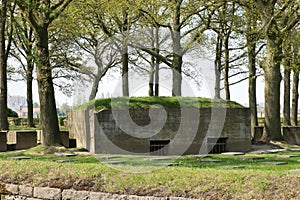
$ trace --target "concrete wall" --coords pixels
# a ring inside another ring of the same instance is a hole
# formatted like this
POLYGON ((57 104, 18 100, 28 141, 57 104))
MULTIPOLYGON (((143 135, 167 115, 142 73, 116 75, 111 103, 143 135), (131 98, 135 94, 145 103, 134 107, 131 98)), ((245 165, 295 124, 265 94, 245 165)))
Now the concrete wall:
POLYGON ((300 145, 300 126, 287 126, 282 128, 283 130, 283 137, 286 142, 290 144, 300 145))
POLYGON ((37 146, 37 132, 35 131, 31 131, 27 130, 29 131, 9 131, 7 134, 7 144, 16 144, 15 149, 19 150, 20 149, 24 149, 31 148, 37 146))
POLYGON ((2 151, 6 151, 7 149, 7 132, 5 131, 0 131, 0 153, 2 151))
MULTIPOLYGON (((215 138, 222 137, 227 138, 226 151, 249 151, 251 147, 250 122, 250 111, 246 108, 231 108, 225 109, 221 108, 209 109, 203 109, 188 108, 184 109, 166 109, 166 118, 161 115, 155 115, 151 122, 149 109, 129 109, 129 115, 126 110, 118 110, 113 112, 110 110, 106 110, 96 113, 81 110, 77 111, 71 111, 68 115, 68 120, 70 135, 80 141, 77 146, 82 146, 95 153, 126 153, 149 154, 150 146, 150 141, 163 141, 170 140, 170 144, 165 147, 166 154, 196 154, 209 152, 212 149, 208 149, 207 138, 215 138), (166 120, 163 125, 162 129, 155 134, 152 134, 153 130, 153 126, 148 125, 157 123, 158 127, 160 122, 166 120)), ((162 113, 165 111, 157 110, 150 112, 162 113)))

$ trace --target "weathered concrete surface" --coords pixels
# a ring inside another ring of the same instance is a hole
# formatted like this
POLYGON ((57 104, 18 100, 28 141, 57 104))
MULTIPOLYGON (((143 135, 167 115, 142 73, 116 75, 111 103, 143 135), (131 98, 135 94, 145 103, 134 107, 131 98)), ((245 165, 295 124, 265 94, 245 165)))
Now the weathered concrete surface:
POLYGON ((37 198, 51 200, 60 200, 62 196, 62 194, 61 189, 53 188, 37 187, 35 187, 33 192, 34 196, 32 197, 37 198))
MULTIPOLYGON (((250 118, 250 112, 248 108, 230 108, 226 109, 222 108, 210 109, 198 109, 198 116, 189 115, 189 113, 196 113, 194 108, 189 108, 184 110, 176 109, 165 109, 167 115, 165 124, 157 134, 151 135, 151 131, 148 125, 152 122, 149 116, 149 109, 129 109, 130 120, 126 114, 127 110, 118 110, 113 112, 110 110, 103 110, 97 113, 81 110, 72 111, 68 113, 68 121, 70 136, 77 139, 78 145, 86 148, 93 153, 101 153, 132 154, 136 153, 141 154, 150 154, 150 141, 170 141, 170 143, 164 147, 165 154, 204 154, 210 151, 207 147, 207 138, 212 137, 227 137, 225 151, 250 151, 251 147, 250 118), (124 126, 120 128, 120 122, 116 118, 120 119, 124 126), (136 125, 132 126, 128 122, 132 121, 136 125), (136 128, 136 126, 141 127, 143 128, 136 128), (150 135, 150 137, 145 136, 150 135)), ((157 121, 165 120, 157 114, 152 120, 157 121)))
POLYGON ((5 131, 0 131, 0 152, 3 151, 7 151, 7 132, 5 131))
POLYGON ((17 145, 14 147, 18 150, 31 148, 37 146, 37 132, 35 131, 25 130, 27 131, 9 131, 7 134, 7 144, 13 144, 17 145))
POLYGON ((286 142, 290 144, 299 145, 300 145, 300 126, 287 126, 282 128, 283 130, 283 137, 286 142))

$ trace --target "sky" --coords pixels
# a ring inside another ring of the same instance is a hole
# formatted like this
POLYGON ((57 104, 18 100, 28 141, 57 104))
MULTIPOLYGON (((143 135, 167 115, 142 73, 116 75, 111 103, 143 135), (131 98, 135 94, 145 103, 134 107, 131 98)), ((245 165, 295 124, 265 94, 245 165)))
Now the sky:
MULTIPOLYGON (((214 97, 214 72, 213 70, 214 66, 212 62, 206 61, 204 62, 199 62, 199 66, 201 74, 201 86, 200 88, 191 80, 185 77, 183 82, 187 84, 182 86, 184 92, 187 88, 191 88, 192 92, 191 92, 185 96, 214 97)), ((89 94, 89 87, 83 87, 79 82, 72 98, 68 97, 56 88, 55 92, 57 104, 58 107, 64 103, 68 103, 69 105, 78 104, 87 99, 89 94)), ((118 74, 104 78, 99 85, 99 91, 97 95, 98 98, 102 96, 108 97, 108 95, 119 96, 121 93, 119 85, 121 85, 121 81, 118 74)), ((134 73, 130 75, 130 92, 132 96, 147 96, 148 87, 148 79, 147 75, 143 76, 139 74, 134 73)), ((237 102, 245 106, 248 106, 248 82, 247 80, 230 87, 231 95, 232 100, 237 102)), ((12 96, 26 96, 26 86, 25 81, 13 82, 15 81, 9 81, 8 86, 8 94, 12 96)), ((161 73, 161 84, 162 86, 160 90, 162 96, 166 96, 171 95, 171 72, 169 70, 161 73)), ((259 77, 257 81, 257 102, 261 104, 264 100, 264 94, 263 89, 264 87, 263 78, 259 77)), ((33 96, 34 102, 39 102, 37 90, 36 80, 33 85, 33 96)), ((222 92, 222 96, 225 97, 224 92, 222 92)))

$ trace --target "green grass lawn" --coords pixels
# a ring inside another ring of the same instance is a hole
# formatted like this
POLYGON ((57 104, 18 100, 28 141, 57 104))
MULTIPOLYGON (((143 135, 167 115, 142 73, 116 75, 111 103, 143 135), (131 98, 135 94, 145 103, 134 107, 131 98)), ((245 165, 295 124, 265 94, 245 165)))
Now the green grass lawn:
POLYGON ((242 108, 243 106, 237 103, 232 101, 218 100, 214 100, 207 98, 183 97, 127 97, 120 97, 116 98, 107 98, 94 100, 82 105, 77 108, 80 109, 84 109, 91 106, 98 111, 102 109, 110 109, 112 106, 112 99, 113 101, 113 107, 121 108, 129 99, 129 108, 147 108, 159 105, 168 108, 179 108, 183 106, 186 107, 207 108, 211 108, 213 106, 217 107, 236 108, 242 108))
POLYGON ((152 157, 148 156, 120 156, 108 157, 111 155, 78 155, 74 157, 58 157, 53 154, 54 150, 42 151, 43 147, 37 147, 33 149, 19 152, 14 152, 0 153, 0 181, 5 183, 32 184, 36 186, 46 186, 62 188, 71 188, 79 190, 88 190, 126 194, 148 195, 161 196, 176 196, 212 199, 281 199, 300 199, 300 173, 293 173, 288 171, 294 169, 300 169, 300 151, 285 151, 272 154, 250 154, 239 156, 231 156, 216 154, 211 154, 209 158, 197 158, 193 156, 171 157, 167 157, 163 160, 156 159, 157 156, 152 157), (279 161, 288 162, 288 164, 275 166, 260 164, 267 161, 279 161), (32 159, 15 161, 10 158, 13 156, 28 156, 32 159), (240 158, 254 156, 264 157, 264 159, 251 161, 240 158), (224 169, 219 167, 233 165, 245 166, 239 169, 224 169), (159 167, 155 164, 163 164, 165 163, 177 163, 178 166, 159 167), (204 159, 216 159, 222 161, 217 163, 199 162, 204 159), (122 164, 114 165, 109 165, 105 163, 112 161, 122 162, 122 164), (286 158, 278 157, 281 155, 293 155, 298 157, 286 158), (58 160, 67 160, 71 162, 57 163, 58 160))

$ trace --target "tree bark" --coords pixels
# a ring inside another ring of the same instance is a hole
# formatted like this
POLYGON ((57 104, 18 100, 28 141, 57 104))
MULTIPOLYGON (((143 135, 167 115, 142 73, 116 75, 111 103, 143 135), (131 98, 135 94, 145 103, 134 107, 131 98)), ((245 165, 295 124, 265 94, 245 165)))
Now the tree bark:
MULTIPOLYGON (((149 72, 149 78, 148 91, 148 95, 150 96, 154 96, 154 81, 155 65, 155 58, 152 54, 151 58, 149 72)), ((151 29, 151 44, 152 50, 155 50, 155 31, 153 26, 151 29)))
POLYGON ((128 47, 126 44, 123 48, 121 57, 122 63, 122 86, 123 96, 129 96, 129 78, 128 74, 129 70, 129 60, 128 47))
POLYGON ((290 115, 290 87, 290 78, 291 72, 289 68, 288 70, 289 65, 287 61, 286 64, 284 71, 284 98, 283 115, 283 125, 289 126, 290 124, 291 126, 290 115))
POLYGON ((217 99, 221 99, 221 95, 220 94, 221 90, 220 86, 221 82, 221 64, 222 48, 222 44, 223 42, 219 34, 218 34, 217 38, 216 49, 215 65, 215 94, 214 98, 217 99))
POLYGON ((96 97, 98 91, 101 74, 99 74, 99 71, 96 76, 94 78, 92 87, 91 92, 89 96, 89 101, 94 100, 96 97))
POLYGON ((154 82, 155 66, 155 57, 151 56, 151 60, 149 72, 149 82, 148 95, 150 96, 154 96, 154 82))
MULTIPOLYGON (((160 61, 158 58, 155 58, 155 84, 154 88, 155 92, 155 96, 159 96, 159 79, 160 63, 159 65, 160 61)), ((155 43, 156 53, 159 54, 159 50, 160 46, 159 41, 159 27, 157 27, 159 26, 155 27, 155 43)))
POLYGON ((0 32, 0 42, 1 46, 0 51, 0 130, 8 130, 9 128, 7 116, 8 109, 7 108, 7 61, 6 48, 5 41, 6 43, 5 34, 6 25, 7 11, 7 0, 2 0, 1 11, 0 25, 1 29, 0 32))
POLYGON ((37 60, 36 65, 37 75, 38 89, 40 101, 40 114, 43 134, 42 137, 43 144, 46 146, 57 146, 61 145, 60 140, 58 120, 56 106, 54 90, 53 84, 52 71, 50 64, 49 58, 48 35, 48 25, 43 25, 36 29, 35 32, 37 54, 37 60))
POLYGON ((182 1, 180 0, 176 0, 175 3, 176 1, 175 9, 173 15, 173 28, 174 28, 172 33, 173 45, 173 60, 172 65, 173 79, 172 96, 181 96, 182 73, 182 56, 181 37, 181 33, 180 20, 181 14, 180 10, 182 1))
POLYGON ((252 137, 254 137, 255 131, 255 126, 258 126, 257 109, 256 89, 256 44, 250 39, 252 38, 248 38, 247 44, 248 48, 248 59, 249 65, 248 63, 249 75, 249 86, 248 90, 249 100, 249 104, 251 115, 251 133, 252 137))
POLYGON ((275 37, 268 37, 267 42, 267 54, 263 68, 264 68, 265 78, 265 121, 263 137, 262 139, 267 142, 270 140, 282 140, 281 130, 280 113, 280 88, 281 76, 280 69, 282 50, 282 39, 275 37))
POLYGON ((299 69, 298 71, 297 69, 293 71, 293 81, 292 98, 292 120, 291 118, 292 125, 297 126, 298 124, 298 107, 299 91, 298 93, 299 85, 299 69))
POLYGON ((33 60, 28 60, 27 63, 26 79, 27 91, 27 100, 28 114, 27 119, 28 127, 35 127, 34 123, 33 114, 33 93, 32 88, 33 76, 32 76, 34 65, 32 61, 33 60))
POLYGON ((224 62, 225 60, 224 67, 224 85, 226 96, 226 100, 230 100, 230 92, 229 75, 229 58, 230 60, 229 55, 229 32, 228 35, 227 34, 224 40, 224 62))

